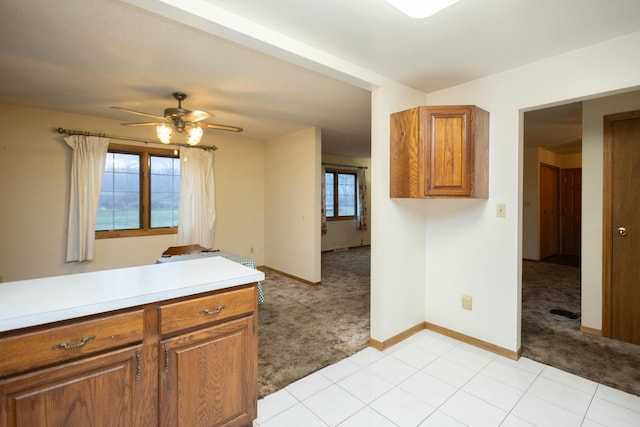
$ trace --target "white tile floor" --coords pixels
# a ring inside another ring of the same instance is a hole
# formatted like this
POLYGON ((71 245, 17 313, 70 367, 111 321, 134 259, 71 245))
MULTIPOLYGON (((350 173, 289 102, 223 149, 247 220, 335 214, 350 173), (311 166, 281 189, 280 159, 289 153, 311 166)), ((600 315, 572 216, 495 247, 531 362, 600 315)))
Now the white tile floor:
POLYGON ((383 352, 369 348, 298 381, 258 402, 258 418, 254 423, 254 427, 289 427, 338 426, 360 427, 377 426, 564 426, 640 426, 640 397, 626 393, 524 358, 517 362, 430 331, 424 331, 383 352))

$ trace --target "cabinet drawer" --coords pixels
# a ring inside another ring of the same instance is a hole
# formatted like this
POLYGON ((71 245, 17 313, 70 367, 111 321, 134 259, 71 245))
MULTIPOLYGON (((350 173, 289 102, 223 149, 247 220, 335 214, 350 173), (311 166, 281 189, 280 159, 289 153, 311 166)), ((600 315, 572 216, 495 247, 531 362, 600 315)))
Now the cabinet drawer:
POLYGON ((143 310, 137 311, 84 321, 68 325, 46 328, 32 332, 0 338, 0 378, 14 373, 73 359, 86 355, 136 342, 143 341, 143 310))
POLYGON ((160 334, 162 335, 207 324, 212 322, 255 311, 257 303, 256 285, 252 287, 229 291, 212 295, 164 305, 159 308, 160 322, 160 334))

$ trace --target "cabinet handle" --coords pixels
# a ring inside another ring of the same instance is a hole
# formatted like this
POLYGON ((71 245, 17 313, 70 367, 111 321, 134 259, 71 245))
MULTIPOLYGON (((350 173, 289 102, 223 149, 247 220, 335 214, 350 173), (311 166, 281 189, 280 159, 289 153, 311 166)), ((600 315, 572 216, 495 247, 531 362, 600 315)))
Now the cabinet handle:
POLYGON ((224 305, 219 305, 221 306, 217 306, 214 311, 207 309, 202 310, 201 309, 200 314, 207 315, 212 315, 220 313, 225 307, 224 305))
POLYGON ((136 350, 136 369, 135 378, 136 380, 140 380, 141 378, 141 352, 140 350, 136 350))
POLYGON ((95 336, 91 335, 92 336, 87 336, 82 338, 79 343, 73 344, 68 344, 65 342, 58 344, 52 346, 52 349, 58 349, 56 348, 67 349, 73 349, 81 347, 89 341, 95 339, 95 336))
POLYGON ((163 368, 165 373, 169 371, 169 349, 167 345, 168 344, 164 344, 164 364, 163 368))

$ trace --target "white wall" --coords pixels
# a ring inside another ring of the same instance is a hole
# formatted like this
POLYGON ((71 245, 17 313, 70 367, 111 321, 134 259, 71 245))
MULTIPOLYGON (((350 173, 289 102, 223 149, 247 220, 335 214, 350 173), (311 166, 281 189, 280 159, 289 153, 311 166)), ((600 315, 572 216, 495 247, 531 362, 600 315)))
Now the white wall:
POLYGON ((371 179, 372 194, 371 227, 371 338, 382 342, 408 329, 424 322, 425 272, 425 252, 424 237, 425 230, 424 213, 425 205, 423 200, 393 199, 389 198, 390 166, 390 114, 425 103, 425 94, 390 81, 389 81, 380 88, 372 92, 372 154, 371 163, 373 172, 371 179))
POLYGON ((582 179, 583 199, 582 214, 582 325, 600 331, 602 327, 602 247, 603 177, 602 173, 603 163, 603 120, 604 115, 636 110, 640 109, 640 92, 633 92, 585 101, 583 105, 583 148, 582 160, 583 168, 582 179))
POLYGON ((637 53, 640 32, 631 35, 548 59, 483 79, 428 95, 427 100, 430 105, 451 104, 476 104, 490 112, 490 154, 489 199, 485 201, 426 200, 425 231, 426 317, 429 321, 513 351, 520 347, 520 316, 521 296, 523 136, 522 124, 523 110, 573 100, 640 85, 640 57, 637 53), (461 310, 460 297, 465 293, 473 295, 474 311, 461 310), (507 218, 495 218, 496 203, 507 203, 507 218))
POLYGON ((523 208, 522 212, 523 220, 523 228, 522 232, 523 236, 523 259, 537 260, 539 257, 539 170, 538 147, 530 147, 525 149, 523 161, 523 208))
MULTIPOLYGON (((0 221, 3 225, 3 236, 0 242, 0 275, 4 281, 9 281, 115 268, 153 263, 167 247, 176 244, 175 235, 105 239, 96 240, 95 260, 83 263, 66 263, 65 258, 69 179, 71 151, 63 141, 63 136, 51 130, 60 127, 152 139, 149 129, 123 127, 116 121, 71 114, 6 105, 0 105, 0 115, 4 118, 0 123, 0 221)), ((264 190, 261 179, 264 167, 264 150, 262 141, 231 137, 216 132, 206 132, 202 143, 219 146, 215 153, 217 218, 215 247, 226 250, 232 250, 244 255, 249 255, 249 248, 255 245, 264 246, 264 190)), ((259 265, 263 263, 262 254, 251 254, 259 265)))
POLYGON ((340 156, 329 154, 322 154, 322 161, 324 163, 365 167, 365 177, 367 185, 367 201, 366 206, 367 212, 366 216, 367 230, 357 230, 357 219, 345 220, 327 221, 327 233, 321 236, 321 247, 323 252, 337 248, 352 247, 364 245, 369 245, 371 240, 371 180, 371 159, 340 156))
POLYGON ((321 148, 321 129, 313 127, 266 141, 265 156, 265 265, 314 283, 320 282, 321 218, 320 200, 321 148))

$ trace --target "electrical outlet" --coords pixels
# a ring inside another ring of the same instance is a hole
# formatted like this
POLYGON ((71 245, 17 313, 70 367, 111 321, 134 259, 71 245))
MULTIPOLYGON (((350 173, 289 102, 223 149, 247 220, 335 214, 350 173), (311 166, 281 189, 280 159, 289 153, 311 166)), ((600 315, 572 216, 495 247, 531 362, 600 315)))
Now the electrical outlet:
POLYGON ((462 295, 462 307, 463 309, 472 310, 472 297, 468 295, 462 295))
POLYGON ((497 204, 496 207, 496 217, 501 218, 506 218, 506 204, 497 204))

